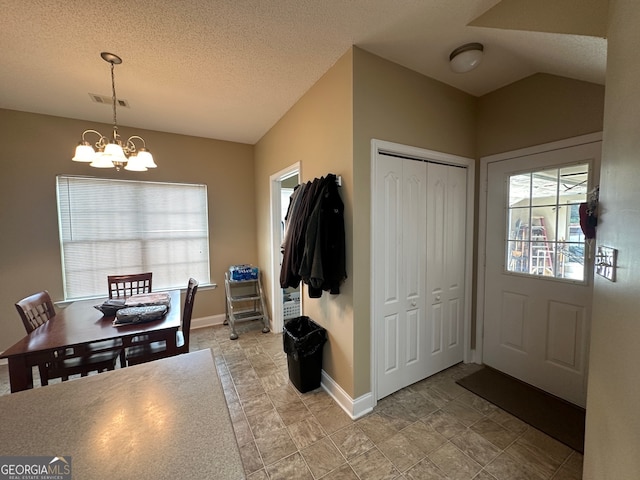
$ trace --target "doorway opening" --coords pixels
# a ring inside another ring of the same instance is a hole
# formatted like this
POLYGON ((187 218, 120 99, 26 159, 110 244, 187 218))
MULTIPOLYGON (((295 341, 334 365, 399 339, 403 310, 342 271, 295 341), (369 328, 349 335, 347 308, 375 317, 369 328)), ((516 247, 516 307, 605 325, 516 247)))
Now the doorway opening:
POLYGON ((276 333, 282 332, 285 320, 296 317, 301 315, 302 309, 300 287, 283 289, 280 285, 280 275, 283 253, 283 245, 285 233, 286 217, 289 205, 289 201, 294 189, 300 182, 300 163, 298 162, 270 176, 271 192, 271 218, 272 222, 271 233, 271 242, 272 274, 271 283, 272 331, 276 333))

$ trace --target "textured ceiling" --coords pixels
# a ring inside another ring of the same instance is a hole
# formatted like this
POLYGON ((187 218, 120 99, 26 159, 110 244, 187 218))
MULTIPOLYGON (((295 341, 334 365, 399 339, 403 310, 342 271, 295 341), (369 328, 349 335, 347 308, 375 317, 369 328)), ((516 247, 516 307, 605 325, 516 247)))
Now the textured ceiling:
POLYGON ((117 96, 128 101, 130 108, 118 108, 118 123, 122 125, 253 144, 353 45, 478 96, 538 72, 543 72, 603 84, 606 65, 606 40, 602 38, 603 24, 594 20, 593 7, 606 12, 607 0, 373 0, 111 0, 0 0, 0 107, 109 123, 111 119, 110 107, 92 102, 88 93, 111 96, 109 65, 99 57, 102 50, 119 54, 124 62, 115 69, 117 96), (486 56, 477 70, 457 75, 448 69, 448 55, 455 47, 468 42, 483 42, 486 56), (565 30, 557 20, 550 28, 540 28, 540 23, 550 23, 544 14, 535 17, 539 23, 523 24, 522 6, 539 5, 523 17, 546 11, 550 1, 554 3, 553 18, 571 20, 565 30), (477 19, 478 26, 468 26, 477 19))

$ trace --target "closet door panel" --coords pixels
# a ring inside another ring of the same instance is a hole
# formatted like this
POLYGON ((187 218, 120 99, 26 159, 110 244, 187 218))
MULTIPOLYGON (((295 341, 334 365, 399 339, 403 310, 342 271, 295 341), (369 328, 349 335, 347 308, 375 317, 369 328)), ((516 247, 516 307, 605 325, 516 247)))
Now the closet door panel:
POLYGON ((381 186, 384 193, 382 207, 382 225, 384 225, 380 232, 384 239, 384 247, 381 252, 384 268, 384 274, 382 278, 384 297, 383 305, 384 319, 384 342, 381 347, 384 352, 383 375, 389 378, 397 377, 401 369, 402 340, 404 336, 403 321, 400 314, 400 307, 403 295, 400 280, 403 274, 402 249, 387 248, 388 245, 398 245, 402 238, 402 172, 394 169, 393 165, 384 165, 385 169, 381 182, 381 186))
POLYGON ((440 164, 428 163, 428 171, 426 227, 427 259, 427 295, 432 317, 426 322, 440 325, 436 336, 431 340, 432 344, 439 344, 439 348, 432 351, 429 364, 434 373, 461 361, 463 354, 463 335, 464 292, 465 240, 466 210, 466 169, 440 164))
POLYGON ((374 244, 374 260, 373 270, 375 291, 383 294, 382 298, 374 297, 374 306, 379 304, 383 319, 374 318, 374 322, 384 321, 384 327, 373 327, 385 335, 377 335, 377 347, 379 352, 385 352, 383 361, 377 360, 378 393, 380 398, 423 378, 427 356, 426 340, 424 287, 425 283, 425 251, 424 238, 426 225, 424 221, 426 200, 426 165, 422 162, 407 162, 397 158, 381 155, 378 159, 375 178, 376 191, 383 194, 374 200, 374 235, 385 240, 374 244))
POLYGON ((404 310, 406 314, 407 335, 405 345, 405 381, 409 384, 416 382, 424 378, 427 358, 427 339, 428 333, 425 324, 425 297, 424 293, 425 283, 425 247, 423 239, 425 234, 426 166, 423 162, 411 161, 402 161, 403 179, 403 238, 402 242, 405 292, 404 310))

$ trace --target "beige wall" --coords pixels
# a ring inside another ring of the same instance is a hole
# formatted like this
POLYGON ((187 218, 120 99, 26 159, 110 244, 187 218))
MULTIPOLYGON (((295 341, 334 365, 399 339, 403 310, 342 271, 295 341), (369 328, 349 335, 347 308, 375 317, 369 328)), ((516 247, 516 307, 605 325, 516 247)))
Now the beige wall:
POLYGON ((480 97, 478 103, 477 154, 481 157, 586 134, 602 131, 604 100, 604 86, 547 74, 536 74, 480 97))
POLYGON ((371 138, 379 139, 472 158, 475 157, 475 121, 476 98, 437 81, 419 74, 360 49, 354 47, 354 146, 353 153, 354 175, 354 243, 356 247, 353 252, 354 274, 354 338, 356 339, 353 363, 355 378, 354 399, 370 391, 371 335, 370 293, 371 289, 371 233, 371 138))
POLYGON ((339 296, 334 298, 324 295, 321 301, 304 297, 303 312, 329 330, 329 342, 324 351, 323 368, 353 400, 371 391, 370 378, 370 198, 370 144, 372 137, 469 157, 475 157, 475 100, 472 96, 353 47, 327 73, 256 145, 256 181, 260 264, 270 279, 269 210, 269 176, 300 160, 302 182, 329 172, 343 175, 342 197, 345 202, 345 221, 347 232, 347 272, 349 276, 339 296))
POLYGON ((329 295, 325 291, 320 299, 310 299, 303 287, 303 313, 327 329, 329 340, 323 352, 323 369, 349 394, 353 394, 353 282, 354 276, 352 264, 353 239, 352 115, 352 54, 350 50, 299 100, 255 146, 256 170, 255 182, 258 235, 259 264, 263 271, 266 289, 272 279, 270 241, 270 176, 299 161, 301 165, 301 182, 306 182, 330 173, 342 176, 342 186, 340 191, 345 207, 347 279, 341 288, 340 295, 329 295))
POLYGON ((640 91, 637 86, 640 75, 640 58, 636 53, 640 40, 640 11, 637 0, 612 0, 610 5, 604 129, 599 216, 596 243, 619 249, 617 280, 613 283, 596 276, 593 310, 590 363, 587 404, 586 445, 583 478, 589 480, 640 479, 640 416, 637 409, 640 404, 640 369, 637 364, 640 341, 640 296, 640 252, 638 248, 640 231, 640 191, 638 187, 640 176, 640 136, 638 132, 640 121, 640 91))
POLYGON ((0 236, 0 352, 24 336, 24 328, 13 305, 18 300, 36 291, 48 289, 55 301, 63 300, 63 292, 56 203, 55 175, 65 174, 190 183, 206 183, 208 187, 211 270, 211 280, 221 286, 216 290, 201 288, 194 309, 194 318, 224 313, 224 271, 232 264, 257 262, 255 214, 253 147, 249 145, 122 127, 121 134, 142 134, 158 165, 156 170, 143 173, 97 169, 70 160, 83 130, 91 127, 108 133, 109 125, 0 109, 0 129, 3 139, 0 154, 0 222, 2 226, 0 236))

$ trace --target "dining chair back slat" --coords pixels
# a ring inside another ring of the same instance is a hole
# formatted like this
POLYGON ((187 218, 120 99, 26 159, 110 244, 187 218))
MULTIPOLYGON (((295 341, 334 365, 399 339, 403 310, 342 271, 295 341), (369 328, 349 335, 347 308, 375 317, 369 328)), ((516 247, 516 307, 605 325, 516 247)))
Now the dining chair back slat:
POLYGON ((119 298, 125 298, 137 294, 151 293, 152 289, 152 272, 145 273, 120 275, 108 275, 108 290, 110 299, 119 298))

